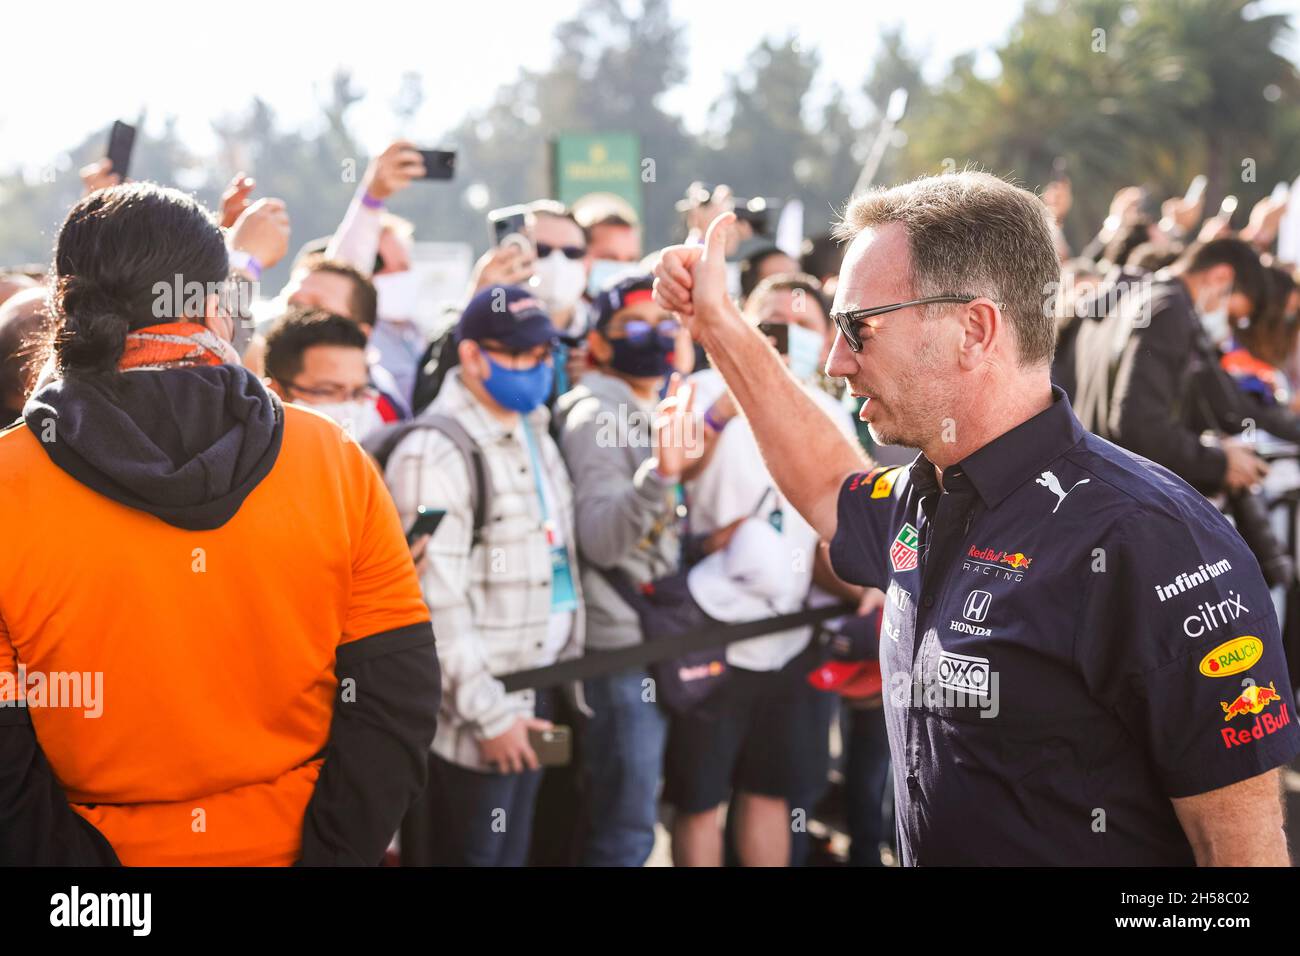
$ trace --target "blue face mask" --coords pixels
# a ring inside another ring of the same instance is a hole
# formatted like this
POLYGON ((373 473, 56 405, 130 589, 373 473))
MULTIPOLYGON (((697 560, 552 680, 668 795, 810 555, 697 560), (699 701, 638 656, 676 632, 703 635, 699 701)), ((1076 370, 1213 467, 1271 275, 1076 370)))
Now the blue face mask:
POLYGON ((532 368, 524 370, 512 370, 501 365, 485 354, 486 359, 491 370, 489 376, 482 381, 485 388, 495 401, 504 407, 522 413, 527 413, 544 403, 550 394, 553 382, 554 367, 548 362, 542 362, 532 368))

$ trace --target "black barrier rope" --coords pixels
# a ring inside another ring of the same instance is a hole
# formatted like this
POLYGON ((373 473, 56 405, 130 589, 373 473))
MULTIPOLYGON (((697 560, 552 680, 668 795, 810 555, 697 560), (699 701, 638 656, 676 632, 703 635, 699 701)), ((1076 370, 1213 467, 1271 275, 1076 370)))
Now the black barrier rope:
POLYGON ((511 692, 529 688, 544 689, 666 659, 692 651, 718 648, 737 641, 807 625, 855 613, 856 605, 841 603, 760 620, 725 624, 711 624, 669 637, 614 650, 602 651, 544 667, 514 672, 500 677, 506 691, 511 692))

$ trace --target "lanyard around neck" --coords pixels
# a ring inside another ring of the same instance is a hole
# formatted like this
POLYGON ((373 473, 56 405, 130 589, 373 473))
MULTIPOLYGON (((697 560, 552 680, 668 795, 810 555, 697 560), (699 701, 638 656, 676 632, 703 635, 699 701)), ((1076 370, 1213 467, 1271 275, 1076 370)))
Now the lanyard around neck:
POLYGON ((529 453, 533 478, 541 511, 542 522, 546 532, 549 544, 554 544, 554 529, 550 517, 542 482, 539 458, 531 428, 526 418, 521 416, 520 422, 525 438, 525 442, 529 453))

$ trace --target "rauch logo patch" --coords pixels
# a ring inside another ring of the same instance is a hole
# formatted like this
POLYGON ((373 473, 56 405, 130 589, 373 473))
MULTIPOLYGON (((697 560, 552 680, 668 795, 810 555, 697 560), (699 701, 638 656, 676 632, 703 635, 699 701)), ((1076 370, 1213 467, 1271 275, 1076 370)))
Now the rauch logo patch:
POLYGON ((1230 676, 1249 669, 1259 660, 1263 650, 1263 642, 1255 636, 1248 635, 1232 639, 1219 645, 1205 655, 1199 666, 1200 673, 1205 676, 1218 678, 1230 676))

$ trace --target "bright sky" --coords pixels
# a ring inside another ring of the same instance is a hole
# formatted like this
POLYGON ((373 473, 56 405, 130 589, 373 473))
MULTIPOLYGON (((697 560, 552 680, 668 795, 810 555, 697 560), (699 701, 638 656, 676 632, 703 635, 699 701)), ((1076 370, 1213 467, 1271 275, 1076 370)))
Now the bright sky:
MULTIPOLYGON (((328 92, 328 79, 337 64, 351 67, 356 84, 370 95, 350 115, 366 144, 381 144, 398 131, 391 107, 404 71, 419 70, 425 78, 426 103, 408 137, 434 141, 470 109, 486 105, 499 84, 514 78, 520 66, 544 68, 554 56, 553 27, 579 9, 582 0, 491 0, 485 3, 410 3, 408 13, 392 13, 407 4, 324 0, 309 4, 267 3, 221 6, 148 0, 106 6, 78 1, 57 4, 22 3, 6 7, 5 51, 0 58, 0 169, 43 166, 87 134, 148 109, 150 127, 157 128, 169 113, 178 116, 182 133, 200 150, 212 142, 208 120, 245 108, 255 94, 269 102, 283 125, 298 126, 314 120, 328 92)), ((850 4, 842 0, 731 0, 705 3, 672 0, 673 15, 687 24, 689 78, 664 105, 681 113, 694 130, 703 127, 707 108, 723 91, 726 72, 737 70, 763 35, 782 36, 791 29, 823 55, 823 78, 856 90, 865 76, 880 28, 901 20, 914 48, 928 53, 927 67, 939 73, 952 55, 1000 40, 1020 8, 1021 0, 923 4, 850 4)))
MULTIPOLYGON (((336 65, 351 67, 356 84, 370 95, 350 115, 365 144, 375 148, 397 133, 432 143, 469 110, 486 104, 499 84, 513 78, 521 66, 544 68, 553 56, 552 28, 579 8, 582 0, 490 0, 484 3, 313 2, 218 5, 152 0, 107 5, 76 0, 57 4, 21 3, 6 7, 5 50, 0 59, 0 169, 40 168, 90 132, 107 129, 114 118, 134 119, 144 107, 155 130, 169 113, 178 116, 182 134, 201 153, 213 143, 208 120, 244 109, 256 93, 272 105, 282 125, 297 127, 316 119, 336 65), (419 70, 425 78, 426 103, 412 129, 398 131, 391 106, 404 71, 419 70)), ((953 55, 972 49, 985 50, 1004 37, 1023 0, 948 0, 878 4, 852 3, 847 0, 671 0, 675 17, 687 24, 689 77, 665 104, 697 131, 704 126, 707 108, 723 91, 725 74, 737 70, 762 36, 783 36, 791 30, 823 55, 822 83, 835 82, 855 92, 866 74, 881 28, 901 21, 911 48, 923 54, 929 77, 940 76, 953 55)), ((1295 0, 1268 0, 1269 8, 1294 9, 1295 0)))

